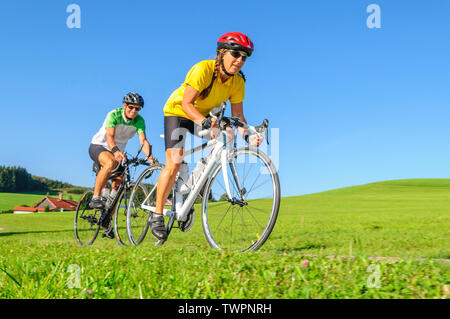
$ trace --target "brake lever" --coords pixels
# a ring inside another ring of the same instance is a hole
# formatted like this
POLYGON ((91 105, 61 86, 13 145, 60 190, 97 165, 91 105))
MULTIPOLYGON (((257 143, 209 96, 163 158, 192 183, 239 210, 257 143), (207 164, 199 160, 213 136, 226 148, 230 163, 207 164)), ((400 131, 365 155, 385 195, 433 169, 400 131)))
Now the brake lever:
POLYGON ((223 114, 226 108, 226 103, 222 102, 220 106, 215 108, 214 109, 210 111, 209 115, 212 117, 218 119, 216 120, 220 120, 223 116, 223 114))
POLYGON ((231 124, 231 120, 229 118, 223 117, 220 122, 219 125, 220 129, 224 130, 225 128, 231 124))
POLYGON ((268 133, 269 135, 268 131, 269 121, 266 119, 264 119, 263 123, 265 136, 266 138, 267 145, 269 145, 269 138, 268 133))

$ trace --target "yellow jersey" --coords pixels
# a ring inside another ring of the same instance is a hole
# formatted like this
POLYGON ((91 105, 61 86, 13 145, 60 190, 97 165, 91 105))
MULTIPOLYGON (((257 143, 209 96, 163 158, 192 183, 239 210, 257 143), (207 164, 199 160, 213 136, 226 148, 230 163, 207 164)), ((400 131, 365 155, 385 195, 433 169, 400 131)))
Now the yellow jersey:
MULTIPOLYGON (((165 105, 163 110, 165 116, 177 116, 187 118, 189 117, 182 111, 182 101, 185 89, 188 84, 198 91, 201 92, 210 85, 213 76, 215 60, 204 60, 194 65, 188 73, 183 84, 171 94, 165 105)), ((230 101, 231 104, 243 102, 245 95, 245 83, 243 77, 236 75, 229 78, 224 83, 218 76, 215 80, 209 95, 204 99, 197 98, 193 106, 203 115, 207 116, 212 109, 219 106, 223 102, 230 101)))

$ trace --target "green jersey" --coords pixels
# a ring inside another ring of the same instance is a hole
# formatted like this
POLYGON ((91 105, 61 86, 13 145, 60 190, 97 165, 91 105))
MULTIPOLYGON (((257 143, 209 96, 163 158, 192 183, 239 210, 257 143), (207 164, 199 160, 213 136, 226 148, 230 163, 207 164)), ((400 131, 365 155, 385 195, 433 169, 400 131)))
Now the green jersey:
POLYGON ((110 150, 107 144, 106 139, 106 128, 113 127, 115 128, 115 132, 114 139, 118 148, 119 148, 121 152, 125 152, 126 145, 129 139, 130 139, 137 133, 145 133, 145 122, 142 116, 138 114, 135 118, 130 121, 126 119, 123 108, 121 107, 113 110, 108 113, 100 130, 96 133, 92 139, 91 144, 101 145, 110 150))

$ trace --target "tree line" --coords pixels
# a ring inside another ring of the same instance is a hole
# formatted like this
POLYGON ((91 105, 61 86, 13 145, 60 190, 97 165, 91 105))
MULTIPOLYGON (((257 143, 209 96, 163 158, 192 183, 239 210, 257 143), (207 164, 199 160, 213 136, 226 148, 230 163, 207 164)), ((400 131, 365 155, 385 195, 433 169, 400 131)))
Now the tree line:
POLYGON ((74 187, 73 185, 59 181, 49 179, 42 177, 31 175, 25 168, 13 166, 14 167, 4 166, 0 166, 0 192, 9 192, 13 193, 35 191, 50 191, 50 190, 74 187))

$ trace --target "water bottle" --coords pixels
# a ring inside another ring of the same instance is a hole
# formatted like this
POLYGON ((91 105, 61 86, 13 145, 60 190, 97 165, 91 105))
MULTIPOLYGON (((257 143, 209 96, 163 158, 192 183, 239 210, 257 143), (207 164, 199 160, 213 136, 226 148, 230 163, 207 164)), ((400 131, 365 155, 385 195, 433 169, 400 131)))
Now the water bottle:
POLYGON ((186 183, 188 179, 188 174, 189 170, 188 165, 184 162, 183 162, 180 167, 179 171, 179 175, 176 181, 176 191, 180 191, 182 185, 186 183))
POLYGON ((109 209, 118 193, 119 186, 114 186, 110 192, 109 196, 107 197, 106 208, 109 209))
POLYGON ((206 167, 206 160, 202 157, 192 172, 187 181, 184 185, 181 186, 180 191, 183 194, 189 193, 190 191, 198 181, 203 172, 206 167))
POLYGON ((106 186, 102 188, 101 193, 101 197, 106 200, 108 197, 110 193, 110 189, 106 186))

